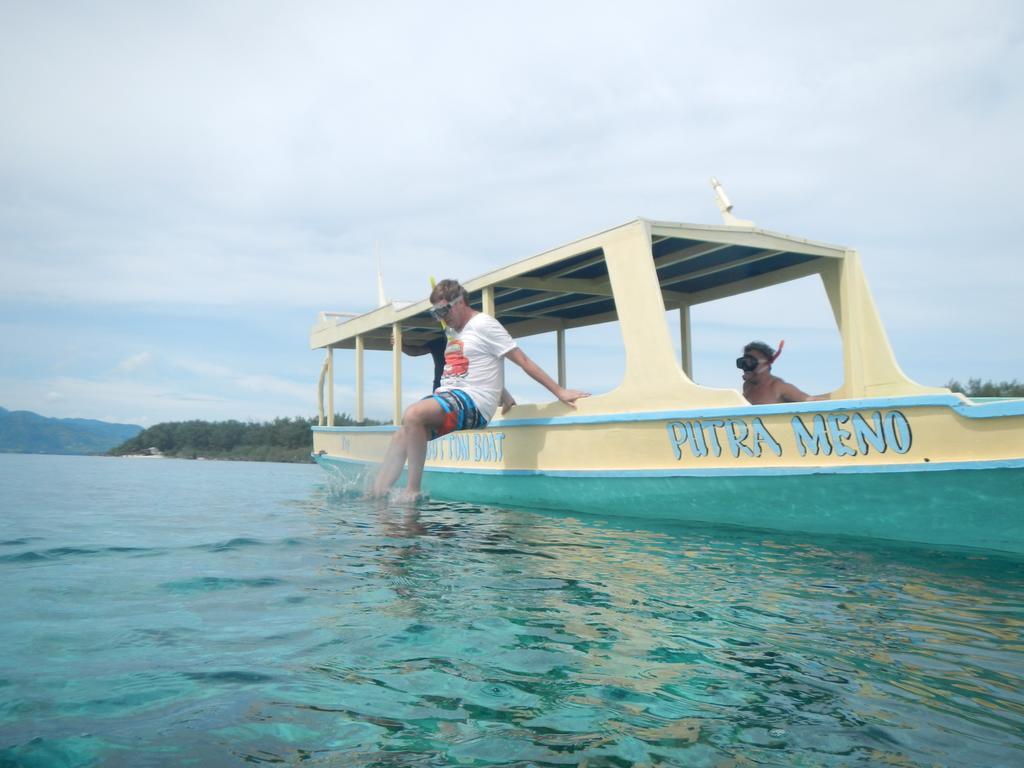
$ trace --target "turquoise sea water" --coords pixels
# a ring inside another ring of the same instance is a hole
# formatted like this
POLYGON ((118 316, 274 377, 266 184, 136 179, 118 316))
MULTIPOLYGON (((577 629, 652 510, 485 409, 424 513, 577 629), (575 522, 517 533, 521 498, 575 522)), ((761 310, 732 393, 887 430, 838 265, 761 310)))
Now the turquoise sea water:
POLYGON ((325 473, 315 466, 74 457, 0 455, 0 765, 209 766, 272 763, 343 766, 532 765, 812 766, 895 765, 1018 766, 1024 761, 1024 558, 732 529, 428 502, 413 510, 373 503, 332 491, 325 473))

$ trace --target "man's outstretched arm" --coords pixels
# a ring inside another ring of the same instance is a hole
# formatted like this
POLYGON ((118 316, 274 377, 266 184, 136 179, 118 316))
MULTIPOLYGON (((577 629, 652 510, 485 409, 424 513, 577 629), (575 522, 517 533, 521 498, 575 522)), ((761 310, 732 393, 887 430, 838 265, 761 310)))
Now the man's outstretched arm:
POLYGON ((520 366, 528 375, 547 389, 559 400, 571 407, 575 407, 575 401, 581 398, 590 396, 589 392, 562 387, 524 353, 520 348, 516 347, 507 354, 506 358, 520 366))
POLYGON ((810 395, 804 392, 795 386, 784 381, 779 391, 780 399, 784 402, 794 402, 817 401, 828 400, 832 398, 829 393, 814 395, 810 395))

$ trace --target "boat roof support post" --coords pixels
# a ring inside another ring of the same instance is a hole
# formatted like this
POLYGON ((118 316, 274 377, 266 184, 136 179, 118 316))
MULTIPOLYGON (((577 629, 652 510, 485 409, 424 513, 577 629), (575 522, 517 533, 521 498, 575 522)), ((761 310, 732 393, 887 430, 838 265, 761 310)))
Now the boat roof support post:
POLYGON ((495 317, 496 313, 494 291, 494 286, 487 286, 482 289, 482 311, 492 317, 495 317))
POLYGON ((690 312, 690 308, 688 304, 679 304, 679 311, 680 332, 681 354, 681 365, 684 372, 688 378, 693 379, 692 346, 692 340, 690 312))
POLYGON ((324 387, 329 365, 329 357, 330 353, 328 348, 327 356, 326 354, 318 379, 317 392, 318 420, 318 426, 325 426, 324 401, 324 387))
POLYGON ((651 410, 676 407, 681 403, 730 406, 745 402, 736 390, 716 389, 697 386, 685 374, 676 359, 673 342, 669 333, 665 306, 652 252, 650 222, 641 219, 615 230, 602 244, 626 356, 624 377, 620 387, 601 399, 612 407, 627 407, 633 410, 651 410))
POLYGON ((566 357, 565 334, 565 328, 561 327, 556 330, 557 373, 557 381, 560 387, 566 387, 567 376, 566 375, 566 357))
POLYGON ((911 380, 900 368, 896 360, 867 283, 857 252, 850 249, 842 260, 829 261, 820 272, 843 341, 844 384, 832 394, 833 399, 853 399, 876 397, 944 393, 948 392, 947 388, 923 386, 911 380))
POLYGON ((364 384, 364 351, 365 347, 363 337, 360 335, 355 338, 355 419, 357 423, 362 423, 365 419, 364 384))
POLYGON ((334 349, 332 345, 327 348, 327 381, 328 385, 327 396, 327 406, 328 410, 327 417, 327 422, 328 426, 333 426, 335 410, 334 403, 334 349))
POLYGON ((393 422, 396 427, 401 424, 402 408, 402 328, 400 323, 396 322, 392 326, 393 348, 393 422))

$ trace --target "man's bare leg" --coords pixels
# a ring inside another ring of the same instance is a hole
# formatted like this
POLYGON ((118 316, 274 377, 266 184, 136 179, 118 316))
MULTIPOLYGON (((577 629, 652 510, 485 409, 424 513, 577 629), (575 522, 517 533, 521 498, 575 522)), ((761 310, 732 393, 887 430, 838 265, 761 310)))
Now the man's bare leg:
POLYGON ((407 448, 408 468, 406 491, 408 495, 418 495, 420 491, 428 441, 430 432, 426 426, 411 423, 404 428, 408 429, 406 444, 407 448))
POLYGON ((403 427, 405 438, 406 455, 408 460, 408 471, 406 488, 402 495, 405 500, 414 500, 420 497, 422 477, 426 454, 426 448, 431 434, 442 426, 446 415, 440 404, 435 399, 425 399, 407 409, 403 427))
POLYGON ((431 432, 443 424, 445 413, 438 402, 432 399, 424 399, 407 408, 403 416, 403 424, 392 440, 373 486, 373 495, 378 496, 386 494, 400 474, 408 458, 409 465, 408 479, 405 495, 415 497, 419 496, 427 443, 431 432))
POLYGON ((374 480, 370 496, 378 497, 386 495, 388 491, 400 474, 406 461, 406 451, 403 427, 396 432, 388 446, 385 456, 374 480))

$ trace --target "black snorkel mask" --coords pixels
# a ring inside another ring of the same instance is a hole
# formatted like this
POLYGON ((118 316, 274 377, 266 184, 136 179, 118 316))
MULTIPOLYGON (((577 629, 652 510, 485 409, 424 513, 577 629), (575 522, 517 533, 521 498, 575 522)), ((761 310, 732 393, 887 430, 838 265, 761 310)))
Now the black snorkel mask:
MULTIPOLYGON (((749 353, 747 353, 736 359, 736 367, 741 370, 747 373, 756 371, 762 362, 749 353)), ((772 354, 770 348, 760 342, 753 343, 746 348, 748 349, 763 346, 767 350, 763 353, 771 356, 763 363, 770 367, 781 354, 785 344, 785 340, 780 340, 777 350, 772 354)))
POLYGON ((736 367, 745 372, 753 372, 761 365, 761 361, 751 355, 747 354, 736 359, 736 367))

